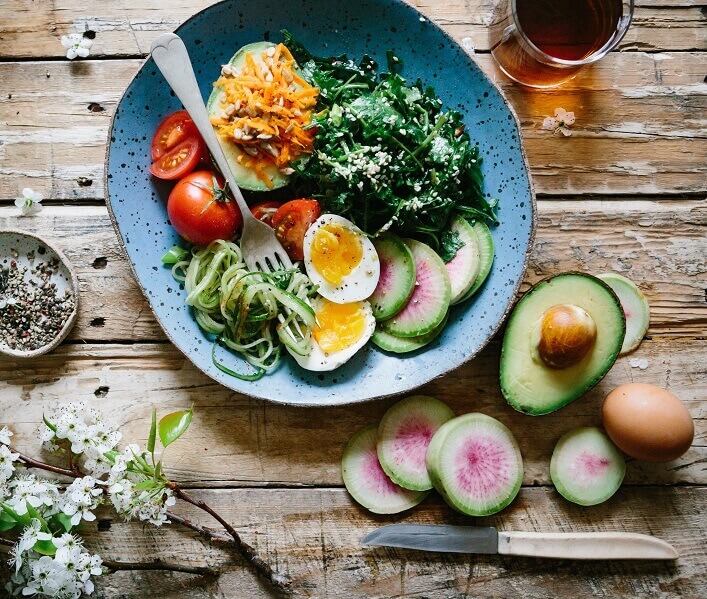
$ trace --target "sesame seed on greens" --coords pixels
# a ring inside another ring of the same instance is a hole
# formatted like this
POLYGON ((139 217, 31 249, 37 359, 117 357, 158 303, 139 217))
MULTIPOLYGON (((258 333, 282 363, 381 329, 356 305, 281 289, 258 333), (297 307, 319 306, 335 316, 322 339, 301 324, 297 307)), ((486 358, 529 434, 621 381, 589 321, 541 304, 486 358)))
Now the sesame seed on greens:
POLYGON ((463 243, 451 239, 448 226, 452 216, 459 214, 471 221, 480 220, 496 224, 496 200, 484 198, 479 147, 472 142, 463 122, 463 115, 455 110, 444 111, 434 88, 424 86, 420 79, 410 85, 400 74, 404 63, 391 51, 387 52, 388 71, 378 75, 378 64, 366 54, 358 63, 342 56, 324 58, 314 56, 287 31, 283 31, 284 42, 298 62, 306 79, 321 90, 310 127, 317 127, 313 153, 307 162, 296 165, 297 181, 302 193, 320 200, 325 211, 345 216, 371 236, 389 230, 403 236, 416 238, 433 246, 446 262, 451 260, 463 243))

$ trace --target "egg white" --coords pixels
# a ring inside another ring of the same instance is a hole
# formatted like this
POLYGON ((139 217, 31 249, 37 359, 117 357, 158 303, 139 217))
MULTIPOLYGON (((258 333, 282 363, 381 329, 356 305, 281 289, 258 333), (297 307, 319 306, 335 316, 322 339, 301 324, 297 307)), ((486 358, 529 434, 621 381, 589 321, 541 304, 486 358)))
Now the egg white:
POLYGON ((325 214, 315 221, 306 232, 303 245, 304 255, 304 264, 307 274, 312 282, 318 286, 318 291, 321 296, 335 303, 350 303, 367 299, 372 295, 377 286, 380 275, 380 262, 376 251, 370 239, 350 221, 340 216, 331 214, 325 214), (312 246, 316 232, 324 226, 332 223, 343 225, 359 236, 362 246, 362 257, 360 262, 349 275, 344 276, 339 285, 333 285, 328 281, 317 271, 312 262, 312 246))
MULTIPOLYGON (((348 348, 334 352, 325 353, 318 344, 315 338, 312 336, 312 345, 310 353, 306 356, 302 356, 295 353, 288 347, 287 348, 290 353, 302 368, 312 371, 331 371, 341 366, 353 357, 367 342, 371 337, 375 329, 375 321, 370 304, 365 301, 361 301, 360 304, 364 312, 366 326, 363 334, 359 340, 348 348)), ((316 314, 322 300, 314 300, 314 308, 316 314)))

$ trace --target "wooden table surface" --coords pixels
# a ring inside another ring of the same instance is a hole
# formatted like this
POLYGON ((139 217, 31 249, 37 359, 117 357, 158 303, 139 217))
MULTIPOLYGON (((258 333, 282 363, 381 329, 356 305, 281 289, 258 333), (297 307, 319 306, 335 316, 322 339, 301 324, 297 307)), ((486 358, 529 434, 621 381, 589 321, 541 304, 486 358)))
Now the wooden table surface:
MULTIPOLYGON (((568 269, 623 272, 639 284, 653 311, 648 336, 635 354, 620 358, 605 380, 585 397, 554 414, 536 419, 514 412, 501 398, 498 382, 498 339, 472 362, 422 390, 448 402, 459 413, 478 410, 503 420, 518 437, 526 468, 523 490, 513 504, 497 516, 474 520, 454 514, 436 495, 401 517, 375 517, 353 503, 341 485, 340 460, 344 445, 357 429, 378 419, 394 401, 324 409, 289 408, 248 399, 217 385, 199 372, 166 340, 131 275, 105 208, 104 158, 108 125, 117 101, 144 58, 152 40, 210 3, 206 0, 2 0, 0 10, 0 227, 24 228, 53 238, 77 267, 81 290, 79 321, 68 341, 51 355, 31 363, 0 361, 0 422, 14 425, 18 448, 37 453, 36 429, 43 409, 54 401, 87 399, 124 425, 125 441, 145 442, 153 402, 164 413, 194 403, 196 415, 188 436, 170 449, 168 473, 221 511, 277 570, 293 578, 295 596, 320 597, 670 597, 707 595, 706 494, 707 248, 705 242, 707 171, 707 53, 705 6, 698 0, 637 0, 634 22, 620 49, 565 87, 549 92, 525 91, 499 75, 488 53, 486 30, 492 4, 490 0, 417 0, 412 3, 460 40, 470 37, 480 67, 502 86, 519 115, 538 196, 538 234, 523 290, 542 277, 568 269), (697 425, 694 445, 681 459, 663 466, 630 461, 624 486, 607 503, 586 509, 569 503, 556 493, 549 478, 549 458, 558 436, 576 426, 599 424, 599 402, 611 388, 633 380, 666 386, 686 403, 697 425), (657 535, 675 545, 681 556, 677 563, 579 563, 483 556, 426 555, 402 550, 361 550, 357 540, 377 526, 396 521, 492 524, 505 529, 555 531, 623 530, 657 535), (69 63, 58 37, 87 29, 97 33, 89 58, 69 63), (571 138, 554 137, 540 125, 560 105, 578 115, 571 138), (45 194, 45 208, 35 216, 19 218, 12 201, 26 185, 45 194), (630 366, 634 356, 650 361, 645 371, 630 366)), ((158 529, 112 519, 109 514, 86 532, 91 547, 108 559, 214 567, 221 575, 209 579, 183 573, 143 570, 121 571, 98 581, 98 597, 264 597, 272 594, 238 559, 175 525, 158 529)), ((213 524, 200 513, 183 510, 206 525, 213 524)))

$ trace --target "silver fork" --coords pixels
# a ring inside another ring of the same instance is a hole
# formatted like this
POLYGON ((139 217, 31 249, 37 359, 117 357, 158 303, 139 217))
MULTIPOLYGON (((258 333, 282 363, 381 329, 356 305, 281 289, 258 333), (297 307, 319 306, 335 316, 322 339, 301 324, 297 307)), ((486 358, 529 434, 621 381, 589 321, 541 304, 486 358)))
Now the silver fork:
POLYGON ((240 246, 246 266, 252 271, 271 272, 278 269, 280 265, 285 268, 292 268, 292 262, 284 249, 277 239, 273 229, 253 216, 235 180, 208 116, 186 47, 180 37, 172 33, 160 35, 153 43, 151 49, 152 58, 194 122, 218 167, 223 174, 243 216, 243 229, 240 241, 240 246))

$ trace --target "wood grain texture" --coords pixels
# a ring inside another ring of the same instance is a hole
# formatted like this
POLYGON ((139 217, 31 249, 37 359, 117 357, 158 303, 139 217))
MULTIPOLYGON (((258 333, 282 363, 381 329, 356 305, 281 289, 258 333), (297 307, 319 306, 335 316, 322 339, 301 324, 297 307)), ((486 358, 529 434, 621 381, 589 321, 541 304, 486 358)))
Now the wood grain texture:
MULTIPOLYGON (((519 596, 532 599, 599 596, 610 598, 657 597, 701 597, 707 583, 704 542, 707 526, 702 513, 707 495, 706 488, 623 488, 607 503, 586 509, 566 502, 553 489, 522 489, 518 498, 501 514, 486 518, 466 518, 451 511, 435 494, 411 512, 398 517, 373 516, 352 503, 345 491, 338 489, 304 490, 249 489, 194 492, 226 516, 278 571, 289 574, 294 583, 294 597, 361 599, 408 596, 421 598, 508 597, 519 596), (508 557, 431 554, 391 548, 361 549, 359 539, 377 527, 393 521, 490 525, 503 529, 554 532, 605 530, 629 531, 655 535, 673 544, 681 555, 677 562, 579 562, 508 557)), ((108 558, 126 561, 157 558, 166 562, 208 566, 222 570, 219 578, 205 580, 194 576, 156 572, 122 573, 103 578, 98 587, 98 597, 144 598, 273 597, 233 556, 216 547, 205 547, 198 539, 174 526, 144 530, 140 524, 112 521, 108 532, 98 532, 95 523, 86 531, 90 546, 108 558)), ((202 515, 188 510, 187 514, 208 525, 202 515)))
MULTIPOLYGON (((581 270, 597 274, 608 271, 620 272, 633 279, 648 297, 652 312, 650 335, 665 336, 707 335, 707 305, 704 294, 707 283, 707 249, 704 242, 704 234, 707 223, 707 207, 703 201, 604 201, 591 199, 579 201, 540 201, 537 237, 523 291, 540 279, 564 270, 581 270)), ((79 318, 70 338, 84 341, 99 340, 143 341, 165 339, 138 287, 130 271, 104 207, 96 206, 50 206, 32 218, 19 218, 15 207, 0 207, 0 227, 21 228, 48 235, 56 241, 78 270, 82 294, 79 318)))
MULTIPOLYGON (((171 0, 168 6, 161 2, 142 2, 138 0, 102 0, 89 7, 80 0, 64 0, 59 3, 42 2, 29 0, 5 0, 3 9, 11 18, 0 21, 0 59, 47 57, 62 57, 66 53, 59 41, 61 35, 92 30, 97 34, 90 54, 94 57, 121 57, 146 55, 153 39, 163 32, 172 31, 190 16, 215 2, 211 0, 171 0)), ((621 50, 701 50, 707 46, 704 27, 707 20, 698 3, 682 0, 645 0, 637 4, 632 25, 620 46, 621 50)), ((413 0, 409 3, 442 26, 459 41, 468 36, 478 51, 488 51, 487 27, 490 22, 495 1, 490 0, 413 0)))
MULTIPOLYGON (((43 410, 54 402, 67 399, 90 401, 122 426, 126 442, 146 441, 152 404, 163 414, 194 404, 195 418, 187 439, 171 446, 166 463, 169 475, 190 485, 234 486, 249 485, 341 485, 340 460, 346 443, 359 428, 378 421, 395 399, 327 409, 290 407, 250 399, 224 388, 202 374, 170 344, 95 345, 77 344, 63 347, 38 363, 0 361, 0 423, 13 422, 18 449, 37 453, 36 430, 43 410)), ((525 464, 525 485, 550 485, 549 461, 554 445, 562 434, 575 427, 600 424, 600 405, 605 395, 616 386, 629 382, 648 382, 667 388, 685 402, 695 421, 696 433, 693 447, 683 457, 667 465, 633 461, 628 465, 627 482, 638 484, 707 484, 707 365, 704 360, 705 342, 701 340, 666 339, 645 341, 633 355, 621 357, 605 379, 587 395, 554 414, 534 418, 514 411, 501 397, 498 380, 499 345, 493 344, 472 361, 447 376, 432 382, 419 390, 446 401, 458 415, 478 410, 502 420, 517 436, 525 464), (630 358, 645 358, 650 362, 646 371, 630 367, 630 358)))
MULTIPOLYGON (((583 193, 624 194, 707 193, 707 85, 704 81, 704 55, 689 52, 652 54, 635 53, 613 53, 560 90, 542 92, 525 90, 508 82, 497 70, 488 54, 475 57, 484 71, 504 88, 522 123, 525 144, 538 193, 558 196, 583 193), (577 118, 572 138, 564 138, 542 129, 542 120, 560 106, 575 111, 577 118)), ((104 197, 103 167, 109 120, 126 86, 141 64, 140 60, 104 61, 0 63, 0 79, 7 91, 0 98, 0 200, 14 198, 21 187, 29 185, 49 198, 64 200, 104 197), (37 120, 37 106, 45 106, 45 119, 37 120)))

